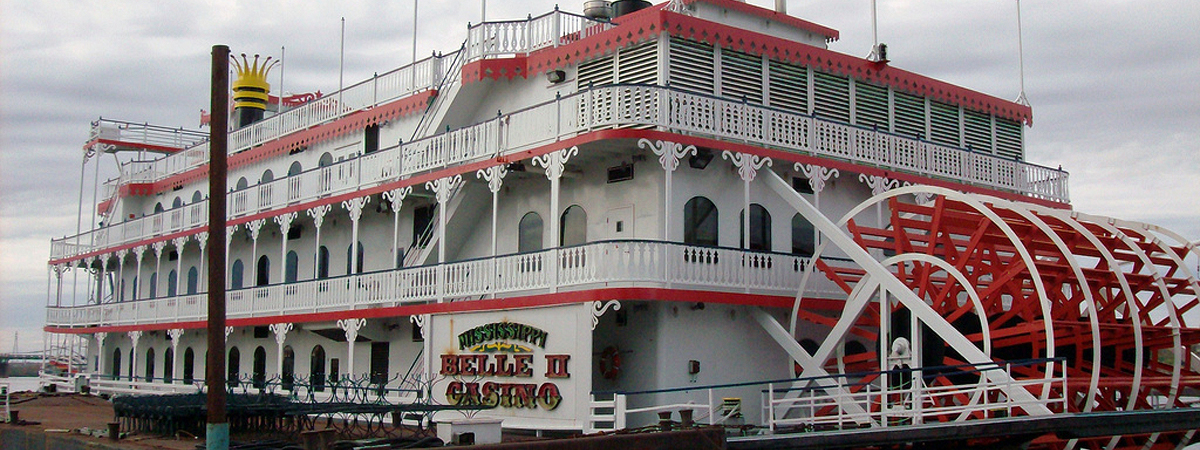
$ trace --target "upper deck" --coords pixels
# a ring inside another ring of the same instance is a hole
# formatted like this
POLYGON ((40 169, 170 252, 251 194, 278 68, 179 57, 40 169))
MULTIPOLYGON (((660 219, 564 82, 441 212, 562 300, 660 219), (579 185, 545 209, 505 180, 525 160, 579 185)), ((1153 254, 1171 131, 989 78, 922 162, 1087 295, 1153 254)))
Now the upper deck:
MULTIPOLYGON (((404 116, 422 122, 418 130, 444 130, 376 151, 358 153, 339 163, 231 192, 228 198, 231 219, 387 185, 427 172, 509 155, 612 128, 645 128, 735 142, 875 167, 1067 205, 1067 173, 1025 162, 1021 124, 1030 120, 1029 108, 878 63, 829 51, 822 44, 837 33, 796 19, 767 18, 760 8, 726 0, 712 0, 646 10, 605 23, 557 10, 528 20, 484 23, 471 27, 464 48, 396 69, 230 133, 231 167, 262 162, 299 148, 379 121, 404 116), (443 118, 435 125, 431 103, 473 101, 453 95, 461 85, 516 78, 538 83, 545 73, 561 70, 574 84, 574 93, 532 103, 510 100, 500 115, 458 123, 443 118), (760 25, 745 29, 713 21, 712 15, 740 18, 727 23, 760 25)), ((127 219, 117 216, 110 225, 52 242, 51 260, 56 263, 159 237, 200 232, 208 202, 202 200, 175 209, 127 219)), ((202 143, 155 160, 126 162, 122 178, 111 181, 109 196, 159 193, 207 179, 208 145, 202 143)))

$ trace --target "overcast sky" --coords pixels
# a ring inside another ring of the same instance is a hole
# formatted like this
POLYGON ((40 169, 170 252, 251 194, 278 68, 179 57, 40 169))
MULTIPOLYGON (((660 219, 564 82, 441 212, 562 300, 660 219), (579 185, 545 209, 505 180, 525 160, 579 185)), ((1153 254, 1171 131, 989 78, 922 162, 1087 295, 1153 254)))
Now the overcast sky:
MULTIPOLYGON (((79 192, 79 165, 90 122, 99 117, 196 128, 200 108, 207 108, 210 47, 217 43, 229 45, 234 53, 276 55, 286 45, 285 87, 291 92, 335 91, 338 84, 339 17, 346 18, 345 78, 347 85, 412 61, 413 0, 313 2, 262 0, 252 2, 89 0, 62 2, 0 0, 0 353, 12 350, 13 331, 19 331, 22 350, 39 349, 47 293, 47 263, 51 237, 74 234, 79 192)), ((1193 239, 1200 239, 1200 26, 1200 9, 1193 0, 1094 0, 1083 2, 1027 0, 1023 4, 1026 93, 1033 106, 1035 125, 1026 134, 1028 161, 1070 171, 1072 204, 1079 211, 1159 224, 1193 239)), ((1016 2, 1012 0, 879 0, 879 39, 888 44, 892 65, 1010 100, 1019 94, 1016 2)), ((789 14, 839 30, 842 38, 830 48, 850 55, 867 56, 871 46, 870 1, 788 0, 789 14)), ((457 49, 466 36, 466 23, 480 21, 479 1, 427 1, 420 3, 417 56, 457 49)), ((490 1, 489 20, 522 18, 552 10, 553 0, 490 1)), ((103 160, 101 178, 116 175, 111 157, 103 160)), ((90 208, 92 179, 90 163, 84 195, 90 208)), ((580 12, 582 0, 561 5, 563 10, 580 12)), ((755 0, 750 3, 772 8, 772 0, 755 0)))

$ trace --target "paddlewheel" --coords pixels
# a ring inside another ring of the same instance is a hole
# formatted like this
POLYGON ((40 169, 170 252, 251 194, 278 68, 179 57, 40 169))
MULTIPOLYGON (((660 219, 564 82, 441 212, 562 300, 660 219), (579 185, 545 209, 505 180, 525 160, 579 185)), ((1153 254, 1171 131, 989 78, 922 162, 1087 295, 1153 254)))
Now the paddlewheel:
MULTIPOLYGON (((851 373, 889 370, 897 338, 911 342, 913 363, 919 367, 942 367, 972 364, 959 350, 966 340, 999 366, 1008 367, 1015 382, 1066 378, 1066 383, 1022 383, 1033 397, 1063 399, 1048 406, 1052 413, 1126 410, 1193 406, 1200 395, 1200 301, 1200 286, 1192 269, 1200 250, 1179 236, 1158 227, 915 185, 880 194, 851 210, 837 225, 941 317, 932 321, 896 301, 879 301, 888 296, 868 271, 839 257, 837 249, 819 247, 810 276, 824 276, 844 290, 848 298, 843 316, 855 317, 847 332, 829 335, 843 348, 848 341, 876 343, 859 354, 831 354, 821 362, 831 372, 851 373), (876 296, 864 306, 851 306, 863 295, 876 296)), ((1191 439, 1191 432, 1071 441, 1036 441, 1034 445, 1049 448, 1172 448, 1191 439)), ((923 374, 928 388, 980 383, 980 375, 944 368, 923 374)), ((806 310, 802 299, 796 313, 801 327, 821 326, 835 329, 836 319, 806 310)), ((926 408, 935 411, 938 402, 987 402, 987 397, 963 395, 932 400, 926 408)), ((946 421, 962 419, 961 415, 928 419, 946 421)))

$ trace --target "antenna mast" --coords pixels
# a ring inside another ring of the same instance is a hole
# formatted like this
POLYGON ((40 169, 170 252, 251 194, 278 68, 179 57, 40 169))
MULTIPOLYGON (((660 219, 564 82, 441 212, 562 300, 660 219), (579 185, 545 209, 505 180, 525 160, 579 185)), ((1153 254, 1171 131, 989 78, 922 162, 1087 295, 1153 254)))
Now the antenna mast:
POLYGON ((1019 70, 1020 90, 1018 98, 1015 101, 1020 104, 1027 106, 1030 105, 1026 96, 1024 80, 1024 69, 1023 46, 1020 0, 1016 0, 1017 10, 1018 37, 1019 57, 1019 70))

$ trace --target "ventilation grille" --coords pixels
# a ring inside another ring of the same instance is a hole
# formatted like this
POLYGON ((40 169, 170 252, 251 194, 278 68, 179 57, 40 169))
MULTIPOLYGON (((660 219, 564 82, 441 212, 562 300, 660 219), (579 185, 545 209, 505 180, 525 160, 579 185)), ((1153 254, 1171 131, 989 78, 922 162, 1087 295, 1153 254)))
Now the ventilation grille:
POLYGON ((858 125, 875 128, 879 130, 890 131, 888 116, 888 92, 886 88, 862 82, 857 80, 855 85, 856 105, 856 121, 858 125))
POLYGON ((815 115, 821 118, 843 123, 850 123, 849 116, 849 80, 846 78, 814 71, 814 79, 815 115))
POLYGON ((614 82, 613 58, 609 56, 586 62, 579 65, 577 80, 577 89, 581 90, 586 89, 591 86, 599 86, 613 84, 614 82))
POLYGON ((1022 144, 1022 134, 1023 130, 1021 124, 1018 122, 997 117, 995 120, 996 146, 994 153, 998 156, 1022 160, 1024 159, 1022 144))
POLYGON ((964 139, 965 143, 971 150, 986 153, 993 153, 991 130, 992 128, 990 116, 976 111, 964 110, 964 139))
POLYGON ((762 69, 762 59, 739 52, 722 49, 721 86, 722 97, 744 100, 750 103, 762 104, 762 88, 763 84, 762 69))
POLYGON ((652 41, 640 46, 620 51, 618 58, 619 69, 618 74, 618 82, 625 84, 658 84, 657 67, 657 42, 652 41))
POLYGON ((769 98, 770 106, 793 112, 804 114, 808 114, 808 73, 806 69, 770 60, 769 66, 770 80, 769 98))
POLYGON ((931 102, 930 113, 930 130, 931 132, 930 141, 943 145, 954 146, 960 146, 959 125, 959 111, 958 107, 938 102, 931 102))
POLYGON ((669 84, 673 87, 695 92, 709 94, 714 94, 714 78, 712 74, 714 66, 713 50, 710 46, 682 39, 672 38, 670 42, 670 57, 669 84))
POLYGON ((894 115, 895 123, 893 131, 902 135, 919 138, 926 138, 926 119, 925 103, 924 98, 896 91, 894 94, 894 115))

